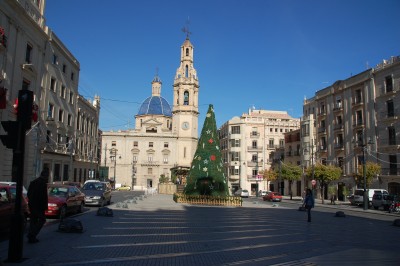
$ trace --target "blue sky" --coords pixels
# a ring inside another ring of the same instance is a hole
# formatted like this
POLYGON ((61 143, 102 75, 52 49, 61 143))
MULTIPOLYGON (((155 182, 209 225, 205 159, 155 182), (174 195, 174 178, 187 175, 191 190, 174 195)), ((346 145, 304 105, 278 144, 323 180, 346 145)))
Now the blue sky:
POLYGON ((200 112, 199 123, 200 131, 209 104, 213 103, 218 127, 228 120, 245 112, 252 106, 261 109, 286 111, 298 119, 302 114, 302 104, 304 97, 310 98, 316 92, 339 80, 344 79, 375 66, 384 59, 400 55, 400 0, 275 0, 204 0, 200 1, 162 0, 116 0, 112 1, 98 0, 47 0, 45 15, 47 24, 65 44, 81 64, 79 93, 88 99, 98 94, 101 98, 100 130, 112 130, 132 128, 135 116, 141 103, 151 95, 151 83, 158 67, 158 73, 163 83, 161 95, 172 105, 173 80, 180 61, 180 48, 186 37, 181 30, 189 17, 192 43, 194 47, 194 65, 198 73, 200 86, 199 96, 200 112))

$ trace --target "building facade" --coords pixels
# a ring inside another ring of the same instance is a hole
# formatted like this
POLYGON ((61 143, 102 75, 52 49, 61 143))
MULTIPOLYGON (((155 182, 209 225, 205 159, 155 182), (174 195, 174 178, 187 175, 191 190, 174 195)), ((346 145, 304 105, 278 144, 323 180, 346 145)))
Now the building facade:
MULTIPOLYGON (((32 123, 32 128, 27 132, 26 137, 24 165, 24 185, 28 186, 30 181, 40 174, 43 167, 48 167, 50 171, 50 181, 74 181, 73 173, 80 170, 74 170, 76 150, 75 145, 82 135, 77 136, 78 118, 79 103, 82 99, 78 92, 78 88, 80 65, 78 61, 51 29, 45 25, 44 11, 46 0, 5 0, 0 2, 0 37, 1 41, 0 50, 0 77, 2 90, 0 115, 1 121, 16 121, 17 101, 19 90, 33 90, 35 119, 32 123)), ((0 180, 13 180, 11 171, 12 165, 12 150, 0 144, 0 180)), ((97 131, 99 115, 99 100, 89 108, 93 122, 90 129, 97 133, 89 143, 98 141, 97 131)), ((79 168, 97 169, 97 156, 91 163, 86 165, 75 165, 79 168)), ((6 134, 2 128, 0 134, 6 134)))
MULTIPOLYGON (((231 194, 240 188, 248 190, 252 195, 256 195, 258 190, 269 190, 276 191, 278 188, 278 181, 271 182, 262 178, 262 172, 269 169, 274 161, 280 158, 274 158, 279 154, 277 151, 284 149, 285 143, 284 133, 299 129, 300 124, 300 120, 292 117, 285 111, 257 110, 251 107, 248 112, 239 117, 234 117, 230 120, 226 122, 220 127, 219 132, 221 151, 224 163, 224 167, 225 173, 228 178, 228 184, 231 194)), ((284 188, 282 183, 282 190, 284 188)))
POLYGON ((189 169, 197 146, 198 136, 198 104, 199 83, 196 71, 193 64, 194 60, 194 48, 188 37, 181 46, 180 64, 174 77, 172 107, 161 95, 162 80, 156 75, 152 81, 151 96, 144 100, 135 117, 135 128, 130 130, 106 131, 102 132, 102 147, 103 167, 108 167, 109 172, 108 176, 116 187, 126 185, 136 189, 157 188, 161 175, 170 180, 179 179, 180 183, 185 183, 185 177, 189 169))
POLYGON ((337 187, 337 194, 339 201, 344 199, 343 191, 345 187, 351 191, 358 187, 353 176, 358 172, 359 166, 363 164, 365 155, 365 160, 377 163, 382 167, 381 173, 373 179, 371 187, 376 188, 383 188, 394 194, 400 193, 399 164, 399 133, 400 128, 398 116, 400 111, 398 94, 400 79, 400 62, 399 57, 393 57, 374 68, 369 69, 345 80, 338 81, 326 88, 316 92, 315 96, 304 101, 303 110, 303 116, 301 122, 301 145, 303 150, 311 151, 302 158, 306 166, 311 166, 317 163, 337 165, 342 168, 342 178, 334 183, 337 187))

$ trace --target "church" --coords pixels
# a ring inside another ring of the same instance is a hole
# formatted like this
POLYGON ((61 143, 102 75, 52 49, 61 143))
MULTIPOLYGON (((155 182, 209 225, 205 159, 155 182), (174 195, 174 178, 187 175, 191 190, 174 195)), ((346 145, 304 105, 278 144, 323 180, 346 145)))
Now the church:
MULTIPOLYGON (((188 34, 181 47, 180 64, 176 72, 173 85, 173 97, 172 106, 161 95, 162 82, 157 74, 151 82, 151 95, 143 101, 135 117, 135 128, 130 130, 108 131, 102 132, 102 141, 101 146, 102 168, 108 169, 108 179, 114 183, 114 187, 129 186, 136 190, 148 188, 157 188, 160 178, 176 181, 184 184, 197 146, 198 138, 198 127, 199 105, 198 101, 199 83, 196 71, 193 64, 194 49, 188 34)), ((100 173, 100 179, 106 178, 100 173)))

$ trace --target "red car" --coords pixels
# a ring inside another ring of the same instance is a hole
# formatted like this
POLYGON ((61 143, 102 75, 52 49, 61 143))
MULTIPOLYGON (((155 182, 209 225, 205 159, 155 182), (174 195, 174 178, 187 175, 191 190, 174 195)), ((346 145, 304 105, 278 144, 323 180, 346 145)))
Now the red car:
MULTIPOLYGON (((11 223, 11 218, 14 213, 15 208, 16 188, 15 186, 4 185, 0 185, 0 230, 1 232, 9 230, 11 223)), ((25 220, 29 217, 29 208, 25 197, 22 197, 21 207, 25 220)))
POLYGON ((280 193, 276 192, 269 192, 264 196, 263 197, 263 201, 268 201, 281 202, 282 200, 282 195, 280 193))
POLYGON ((63 218, 69 213, 74 212, 83 212, 84 206, 84 200, 85 194, 83 193, 75 186, 59 184, 48 184, 48 209, 45 213, 46 216, 56 217, 63 218))

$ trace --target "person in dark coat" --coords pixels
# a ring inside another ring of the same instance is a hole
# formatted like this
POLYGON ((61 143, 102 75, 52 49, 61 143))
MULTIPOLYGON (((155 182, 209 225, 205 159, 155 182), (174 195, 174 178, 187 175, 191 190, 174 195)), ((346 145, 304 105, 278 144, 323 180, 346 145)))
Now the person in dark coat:
POLYGON ((41 173, 39 177, 30 182, 27 194, 28 198, 28 202, 30 213, 30 225, 28 235, 28 243, 37 243, 38 241, 37 236, 46 221, 45 212, 48 207, 48 199, 47 186, 49 174, 49 168, 44 168, 41 173))
POLYGON ((307 189, 306 192, 306 194, 303 205, 307 211, 308 217, 308 222, 311 222, 311 209, 314 208, 315 200, 314 202, 314 197, 312 192, 311 189, 307 189))

